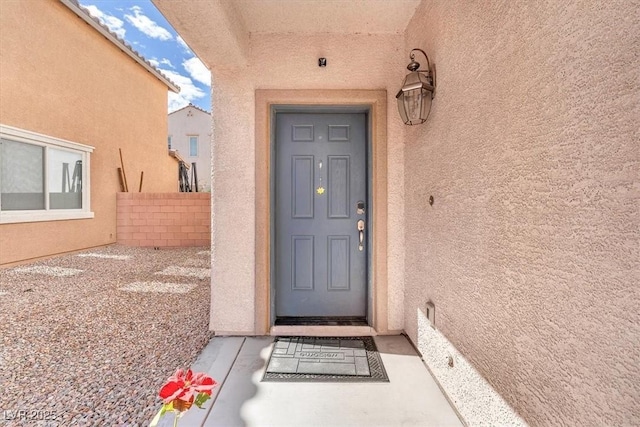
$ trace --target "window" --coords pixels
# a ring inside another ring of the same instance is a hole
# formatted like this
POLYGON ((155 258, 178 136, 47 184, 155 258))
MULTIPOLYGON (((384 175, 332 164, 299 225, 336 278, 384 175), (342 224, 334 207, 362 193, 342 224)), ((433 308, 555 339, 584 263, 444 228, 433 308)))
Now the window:
POLYGON ((190 157, 197 157, 198 155, 198 136, 190 136, 189 139, 189 143, 190 157))
POLYGON ((172 136, 168 136, 168 149, 170 150, 172 147, 172 136))
POLYGON ((7 223, 92 218, 94 214, 90 211, 89 186, 89 160, 93 147, 88 146, 8 126, 0 125, 0 223, 7 223))

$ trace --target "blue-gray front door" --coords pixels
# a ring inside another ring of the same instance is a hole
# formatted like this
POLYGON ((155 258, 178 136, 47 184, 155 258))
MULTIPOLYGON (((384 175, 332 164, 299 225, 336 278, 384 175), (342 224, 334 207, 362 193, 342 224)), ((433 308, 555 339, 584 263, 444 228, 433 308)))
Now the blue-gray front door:
POLYGON ((313 113, 278 113, 276 117, 275 166, 275 264, 276 317, 365 317, 367 302, 367 216, 369 205, 367 200, 366 115, 362 113, 335 114, 313 113))

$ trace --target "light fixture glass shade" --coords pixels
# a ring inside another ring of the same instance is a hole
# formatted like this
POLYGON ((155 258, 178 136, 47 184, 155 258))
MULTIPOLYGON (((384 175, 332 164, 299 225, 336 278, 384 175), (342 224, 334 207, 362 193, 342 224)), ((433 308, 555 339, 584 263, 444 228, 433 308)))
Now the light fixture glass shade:
POLYGON ((406 76, 402 86, 396 97, 400 116, 405 124, 410 125, 420 124, 425 122, 430 112, 434 88, 431 76, 422 71, 413 71, 406 76))

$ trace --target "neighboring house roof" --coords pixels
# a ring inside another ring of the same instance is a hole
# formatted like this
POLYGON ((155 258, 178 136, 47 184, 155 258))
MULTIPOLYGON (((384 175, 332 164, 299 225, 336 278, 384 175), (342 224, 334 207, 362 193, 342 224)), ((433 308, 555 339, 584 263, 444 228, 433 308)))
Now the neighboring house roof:
POLYGON ((120 49, 167 86, 172 92, 180 93, 180 88, 162 73, 159 69, 155 67, 140 54, 136 51, 122 39, 112 32, 97 19, 93 17, 79 4, 77 0, 59 0, 67 7, 120 49))
POLYGON ((170 113, 168 114, 170 115, 178 112, 190 107, 194 108, 208 115, 212 114, 211 113, 191 103, 188 104, 188 105, 184 107, 170 113))

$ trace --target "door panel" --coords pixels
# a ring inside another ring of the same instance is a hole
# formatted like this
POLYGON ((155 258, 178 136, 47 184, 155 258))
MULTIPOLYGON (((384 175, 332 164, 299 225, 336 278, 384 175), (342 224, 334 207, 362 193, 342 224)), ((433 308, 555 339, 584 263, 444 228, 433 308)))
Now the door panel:
POLYGON ((275 173, 275 265, 276 317, 323 317, 342 316, 365 317, 367 297, 367 244, 360 250, 358 220, 366 220, 366 214, 357 212, 358 202, 364 202, 365 212, 369 209, 367 201, 366 114, 278 113, 276 118, 275 173))
POLYGON ((314 236, 292 236, 292 249, 291 253, 292 259, 292 271, 291 277, 293 290, 313 290, 314 286, 314 279, 313 275, 314 267, 314 236))
POLYGON ((350 156, 329 156, 328 158, 328 164, 327 175, 328 177, 327 192, 329 218, 333 219, 342 218, 349 218, 350 188, 349 182, 350 180, 350 156))
POLYGON ((293 156, 291 161, 292 169, 291 177, 292 181, 292 218, 313 218, 314 214, 314 191, 313 187, 314 183, 313 178, 314 156, 293 156))
POLYGON ((329 290, 350 290, 350 236, 328 236, 328 277, 329 281, 328 286, 329 290))

